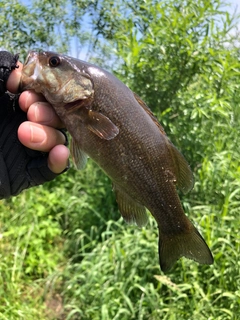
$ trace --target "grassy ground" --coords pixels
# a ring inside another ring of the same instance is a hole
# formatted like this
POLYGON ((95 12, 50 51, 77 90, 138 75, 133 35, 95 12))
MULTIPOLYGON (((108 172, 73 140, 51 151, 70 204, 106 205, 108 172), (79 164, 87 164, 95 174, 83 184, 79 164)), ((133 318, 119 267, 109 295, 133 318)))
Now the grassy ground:
POLYGON ((152 218, 148 227, 141 229, 127 225, 119 217, 109 181, 91 162, 86 170, 80 173, 72 170, 55 181, 25 192, 19 196, 0 202, 0 319, 14 320, 19 319, 80 319, 89 320, 168 319, 174 320, 185 319, 240 319, 240 290, 239 255, 240 251, 238 201, 237 194, 228 194, 222 206, 213 204, 206 205, 183 202, 191 218, 198 226, 213 252, 215 260, 214 266, 201 266, 192 261, 181 259, 167 275, 161 273, 158 265, 156 225, 152 218))

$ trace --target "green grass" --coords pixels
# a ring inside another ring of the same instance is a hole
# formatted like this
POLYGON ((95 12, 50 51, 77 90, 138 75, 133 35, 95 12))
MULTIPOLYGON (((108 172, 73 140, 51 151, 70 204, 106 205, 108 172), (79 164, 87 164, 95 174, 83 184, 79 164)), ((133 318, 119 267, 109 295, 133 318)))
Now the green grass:
POLYGON ((161 273, 158 265, 157 242, 157 229, 155 221, 151 218, 149 225, 142 229, 128 225, 120 219, 111 189, 110 182, 91 161, 88 168, 80 173, 73 170, 48 184, 25 192, 19 196, 1 202, 0 227, 1 236, 0 243, 0 319, 54 319, 115 320, 199 319, 236 319, 240 318, 240 286, 239 263, 240 243, 239 234, 238 189, 226 192, 223 205, 196 203, 193 196, 192 204, 184 199, 184 206, 188 209, 190 217, 198 227, 212 249, 215 261, 213 266, 201 266, 194 262, 186 259, 181 259, 167 275, 161 273), (86 189, 86 183, 92 187, 86 189))

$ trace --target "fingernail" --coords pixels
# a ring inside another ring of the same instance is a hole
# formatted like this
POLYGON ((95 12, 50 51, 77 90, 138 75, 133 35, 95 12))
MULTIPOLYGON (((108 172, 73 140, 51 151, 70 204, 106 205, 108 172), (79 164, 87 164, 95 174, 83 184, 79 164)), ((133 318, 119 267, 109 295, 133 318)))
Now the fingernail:
POLYGON ((34 108, 35 119, 37 122, 46 123, 52 120, 53 116, 53 112, 51 108, 47 105, 43 105, 46 103, 42 102, 38 102, 36 103, 35 104, 35 110, 34 108))
POLYGON ((44 131, 40 128, 39 127, 30 125, 31 138, 31 142, 34 143, 44 143, 44 142, 46 139, 46 135, 44 131))

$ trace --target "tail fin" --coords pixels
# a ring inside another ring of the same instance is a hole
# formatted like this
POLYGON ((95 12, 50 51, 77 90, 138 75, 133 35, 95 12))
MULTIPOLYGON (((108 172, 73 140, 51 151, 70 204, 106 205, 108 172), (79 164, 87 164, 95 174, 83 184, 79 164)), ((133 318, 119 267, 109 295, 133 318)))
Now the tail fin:
POLYGON ((201 264, 209 264, 209 265, 213 263, 213 257, 210 250, 202 237, 196 228, 192 224, 192 228, 186 233, 176 234, 167 235, 160 232, 159 235, 159 260, 162 271, 168 271, 178 259, 184 256, 187 258, 194 260, 201 264))

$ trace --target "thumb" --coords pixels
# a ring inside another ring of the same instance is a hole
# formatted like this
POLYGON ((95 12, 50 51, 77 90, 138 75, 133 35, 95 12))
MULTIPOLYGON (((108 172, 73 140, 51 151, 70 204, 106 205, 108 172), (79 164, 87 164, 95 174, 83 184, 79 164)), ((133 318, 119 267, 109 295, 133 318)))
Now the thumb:
POLYGON ((7 81, 6 87, 8 91, 12 92, 13 93, 18 93, 19 83, 20 85, 21 74, 23 66, 23 64, 22 63, 18 61, 17 64, 18 68, 14 69, 11 73, 7 81))

